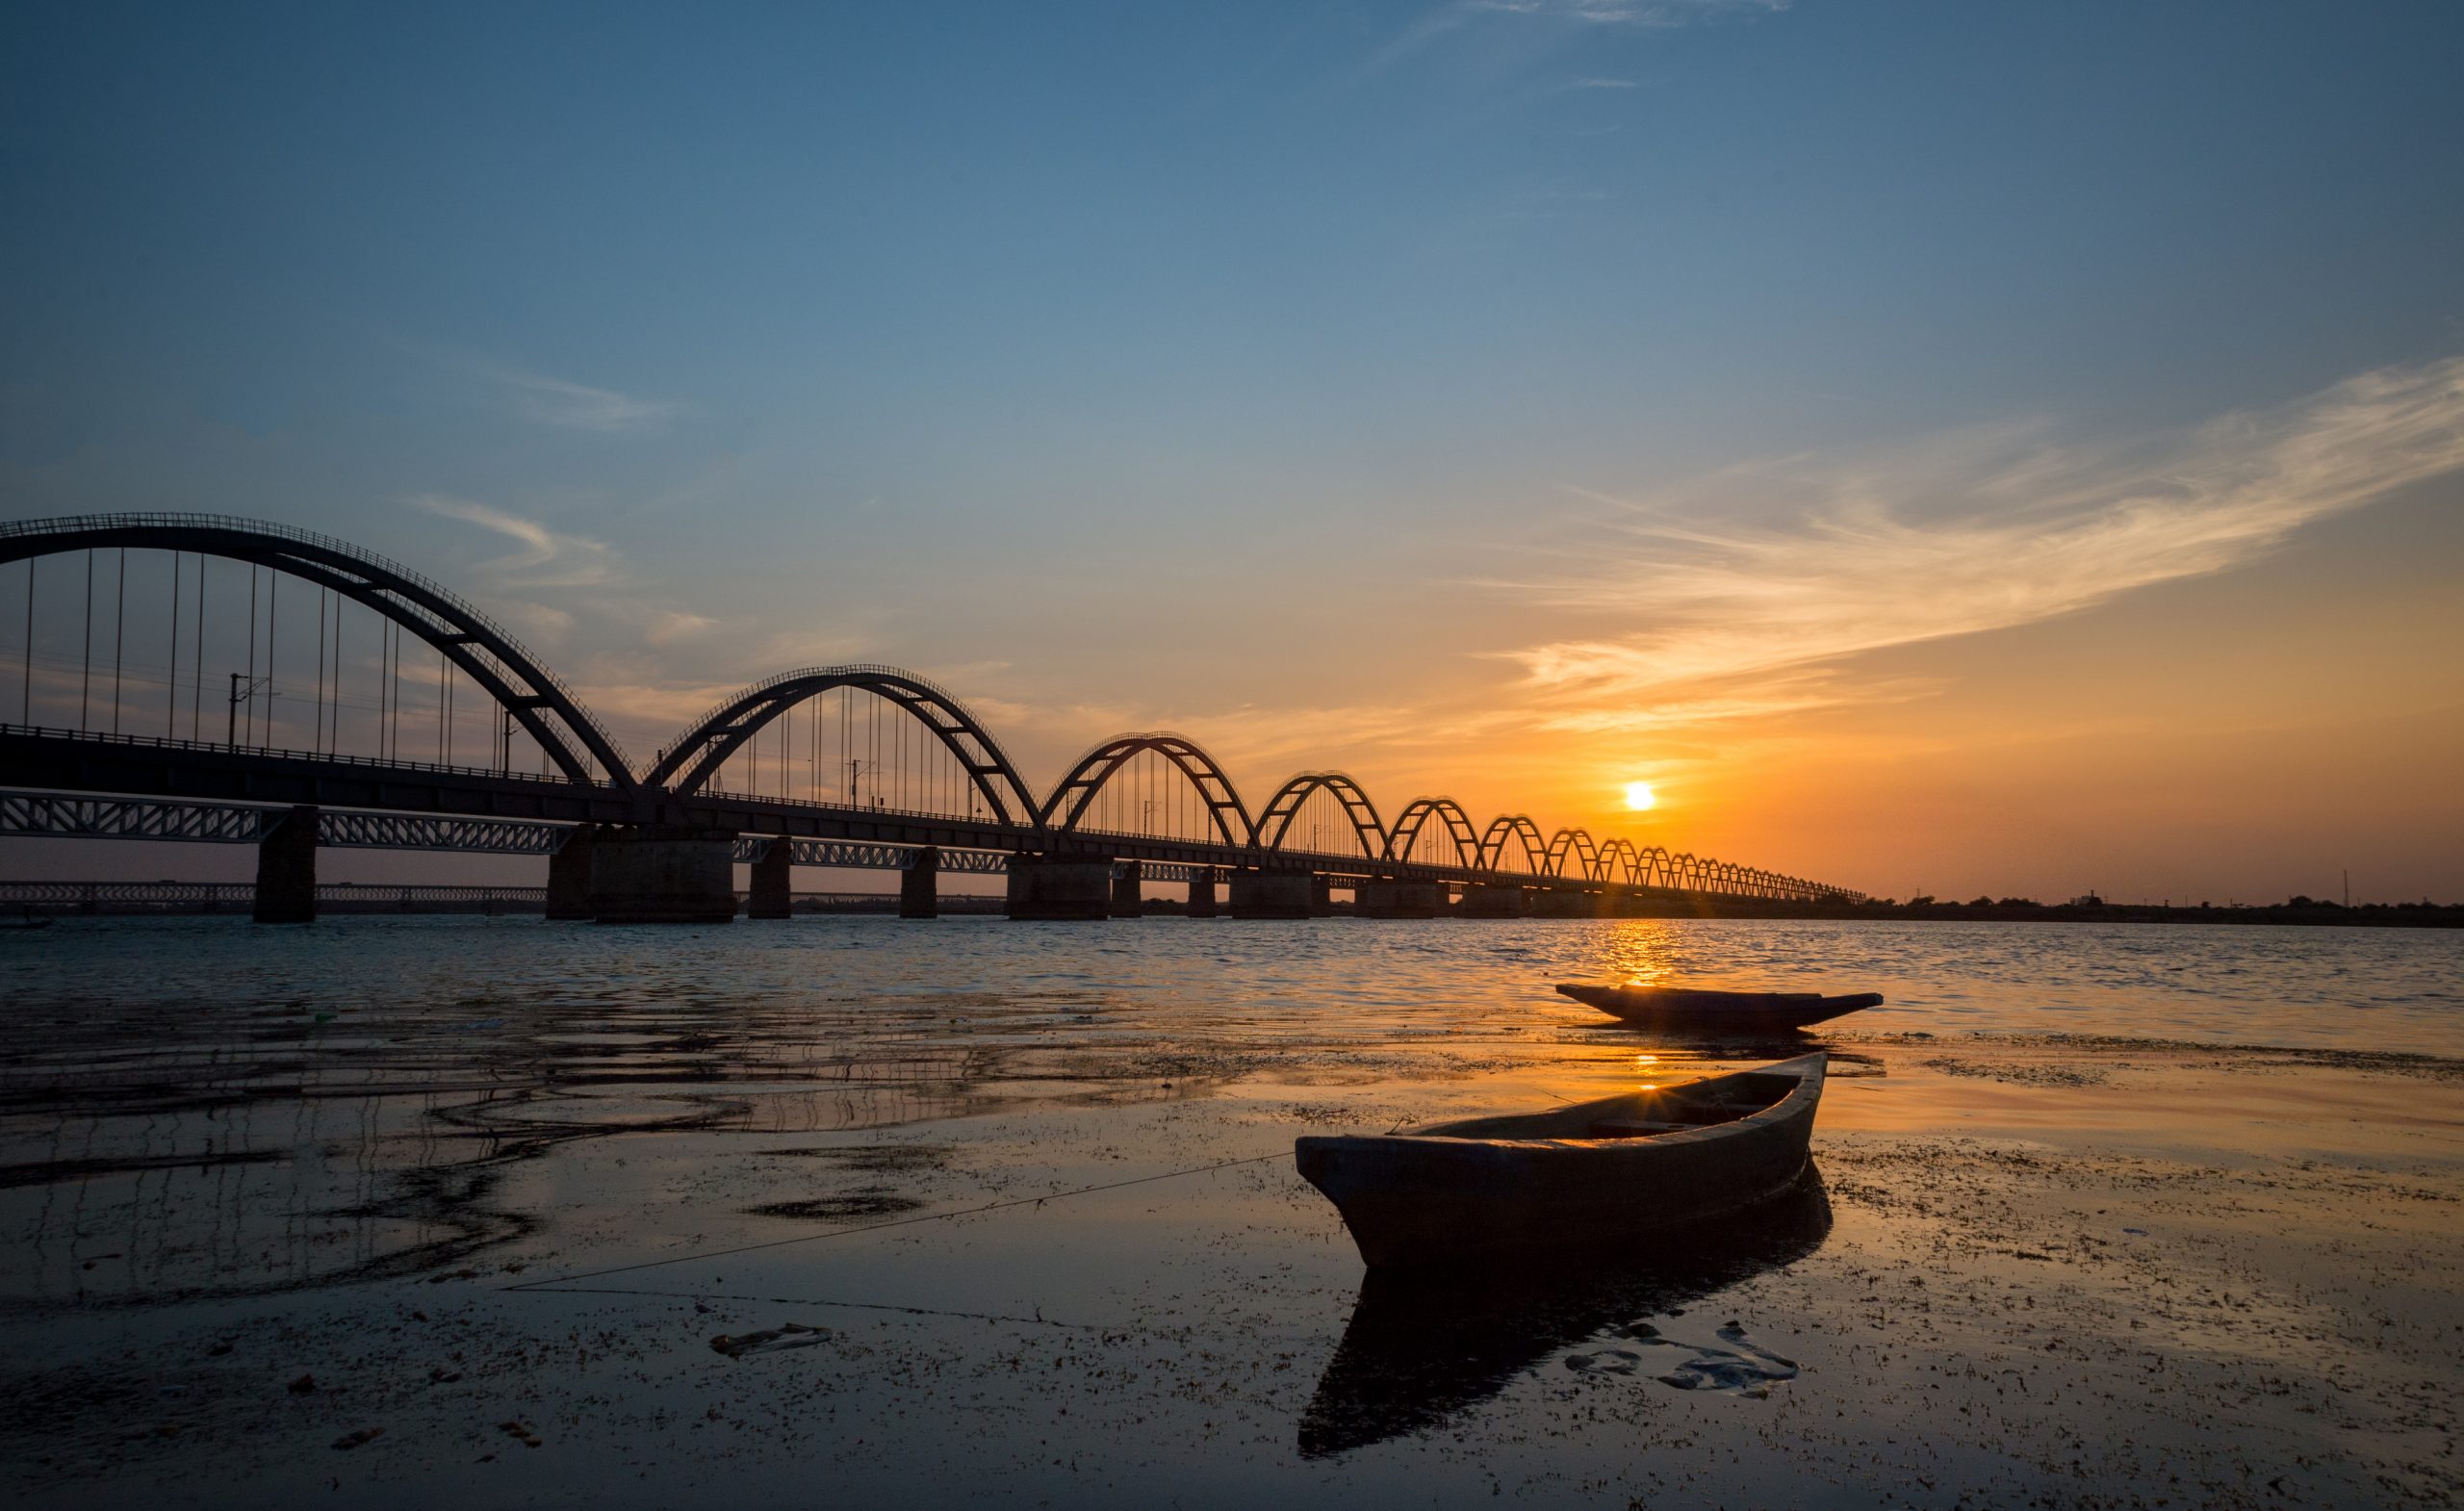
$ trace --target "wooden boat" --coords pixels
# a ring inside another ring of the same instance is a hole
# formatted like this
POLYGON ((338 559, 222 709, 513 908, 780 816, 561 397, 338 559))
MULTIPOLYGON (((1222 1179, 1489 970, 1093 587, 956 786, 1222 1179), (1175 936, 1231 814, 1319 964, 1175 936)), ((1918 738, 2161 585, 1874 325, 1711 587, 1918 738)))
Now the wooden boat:
POLYGON ((1784 1192, 1804 1174, 1828 1056, 1816 1053, 1752 1070, 1589 1101, 1541 1113, 1458 1120, 1401 1134, 1300 1138, 1295 1145, 1298 1171, 1337 1205, 1365 1260, 1372 1268, 1450 1263, 1537 1249, 1606 1248, 1733 1214, 1784 1192))
POLYGON ((1796 1030, 1883 1003, 1879 993, 1826 996, 1814 993, 1758 992, 1569 983, 1556 986, 1557 992, 1643 1027, 1699 1032, 1768 1033, 1796 1030))

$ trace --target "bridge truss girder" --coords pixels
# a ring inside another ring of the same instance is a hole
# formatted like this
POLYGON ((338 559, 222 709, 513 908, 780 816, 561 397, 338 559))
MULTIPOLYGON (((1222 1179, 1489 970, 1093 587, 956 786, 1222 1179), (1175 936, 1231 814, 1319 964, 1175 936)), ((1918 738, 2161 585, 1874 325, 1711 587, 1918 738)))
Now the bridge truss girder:
POLYGON ((1008 870, 1008 853, 947 849, 941 847, 804 839, 750 834, 737 836, 732 857, 737 863, 752 863, 766 858, 778 844, 790 845, 793 865, 844 869, 911 870, 918 855, 928 848, 937 851, 937 869, 946 873, 998 875, 1008 870))
MULTIPOLYGON (((0 834, 248 844, 261 842, 292 810, 282 807, 137 798, 90 798, 60 793, 0 792, 0 834)), ((510 855, 551 855, 576 832, 574 826, 477 818, 319 809, 318 846, 510 855)))

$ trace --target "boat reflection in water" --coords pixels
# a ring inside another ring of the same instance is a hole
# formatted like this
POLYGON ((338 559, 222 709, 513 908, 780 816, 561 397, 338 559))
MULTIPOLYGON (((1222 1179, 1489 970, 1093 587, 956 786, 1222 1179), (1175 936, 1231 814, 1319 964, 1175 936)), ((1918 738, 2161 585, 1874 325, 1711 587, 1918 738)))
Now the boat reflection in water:
POLYGON ((1789 1191, 1746 1215, 1669 1236, 1664 1242, 1614 1258, 1568 1262, 1538 1249, 1527 1263, 1428 1271, 1372 1269, 1366 1275, 1350 1322, 1299 1421, 1297 1446, 1304 1458, 1329 1457, 1440 1424, 1452 1415, 1491 1397, 1550 1355, 1619 1326, 1687 1305, 1814 1253, 1831 1232, 1832 1213, 1818 1170, 1810 1165, 1806 1177, 1789 1191))

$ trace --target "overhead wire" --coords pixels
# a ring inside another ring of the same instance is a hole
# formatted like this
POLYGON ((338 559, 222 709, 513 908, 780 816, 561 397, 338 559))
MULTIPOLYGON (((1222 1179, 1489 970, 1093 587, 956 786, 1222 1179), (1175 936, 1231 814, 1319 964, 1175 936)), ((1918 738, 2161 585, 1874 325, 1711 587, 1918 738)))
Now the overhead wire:
POLYGON ((176 734, 176 713, 177 692, 176 677, 182 595, 181 553, 175 551, 171 559, 171 582, 173 590, 169 619, 169 644, 167 674, 167 706, 166 740, 174 738, 176 734))
POLYGON ((21 682, 21 722, 29 726, 34 725, 31 709, 32 669, 35 619, 37 559, 29 557, 27 563, 27 598, 21 682))
POLYGON ((117 575, 115 595, 114 674, 113 692, 112 733, 116 736, 120 732, 125 628, 125 597, 127 559, 127 549, 123 547, 117 551, 117 575))
POLYGON ((82 733, 87 728, 90 708, 91 670, 93 552, 90 549, 87 552, 83 651, 81 658, 82 669, 80 717, 78 728, 82 733))

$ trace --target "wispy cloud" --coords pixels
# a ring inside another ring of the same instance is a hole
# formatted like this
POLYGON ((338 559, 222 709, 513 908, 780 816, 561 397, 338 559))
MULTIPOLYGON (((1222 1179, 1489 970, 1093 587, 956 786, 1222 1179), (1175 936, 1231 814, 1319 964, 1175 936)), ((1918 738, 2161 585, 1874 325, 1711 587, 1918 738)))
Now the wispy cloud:
POLYGON ((1570 91, 1592 90, 1626 90, 1640 88, 1639 81, 1620 78, 1597 77, 1587 77, 1570 81, 1562 88, 1570 91))
POLYGON ((1777 12, 1787 9, 1791 0, 1457 0, 1454 9, 1473 14, 1527 15, 1595 25, 1673 27, 1726 14, 1777 12))
POLYGON ((526 371, 481 363, 475 369, 499 388, 519 413, 540 423, 609 434, 653 429, 682 411, 680 406, 668 401, 648 399, 526 371))
MULTIPOLYGON (((1418 16, 1370 60, 1369 70, 1373 73, 1445 37, 1486 23, 1553 24, 1573 31, 1600 28, 1672 28, 1736 15, 1776 13, 1787 9, 1791 0, 1450 0, 1418 16)), ((1629 87, 1624 80, 1602 80, 1597 87, 1629 87)))
POLYGON ((504 605, 500 612, 533 647, 553 648, 564 642, 574 625, 574 614, 541 603, 523 602, 504 605))
POLYGON ((660 611, 654 614, 643 631, 643 639, 652 646, 664 647, 681 641, 698 638, 716 627, 719 621, 711 617, 681 611, 660 611))
POLYGON ((1582 565, 1511 585, 1561 609, 1624 622, 1601 634, 1558 639, 1509 653, 1526 668, 1525 687, 1571 729, 1640 728, 1805 708, 1849 696, 1835 677, 1841 662, 1865 652, 2028 624, 2086 609, 2139 588, 2223 572, 2256 560, 2308 524, 2353 509, 2406 485, 2464 468, 2464 359, 2367 373, 2279 411, 2230 416, 2170 441, 2119 449, 2048 444, 2038 431, 2007 429, 1955 436, 1879 462, 1839 465, 1804 457, 1723 474, 1683 502, 1690 515, 1724 498, 1733 511, 1775 497, 1798 501, 1790 524, 1756 526, 1681 525, 1653 501, 1614 500, 1617 515, 1578 545, 1582 565))
POLYGON ((433 514, 471 523, 517 542, 519 550, 476 564, 499 586, 529 589, 590 586, 607 583, 617 577, 617 553, 603 542, 556 531, 542 524, 479 502, 440 495, 423 495, 410 500, 413 505, 433 514))
POLYGON ((398 347, 427 362, 475 390, 485 402, 530 422, 558 427, 610 434, 649 431, 686 412, 685 406, 570 380, 470 351, 400 334, 384 338, 398 347))

